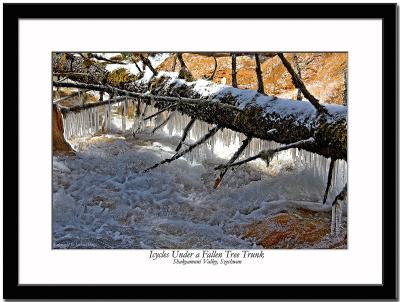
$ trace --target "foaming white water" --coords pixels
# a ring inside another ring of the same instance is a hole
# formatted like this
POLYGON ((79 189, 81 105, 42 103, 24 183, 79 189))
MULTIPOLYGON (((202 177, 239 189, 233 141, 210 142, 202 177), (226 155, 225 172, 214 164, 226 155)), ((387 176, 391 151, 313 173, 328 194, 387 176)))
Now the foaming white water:
MULTIPOLYGON (((65 135, 78 151, 76 157, 53 156, 53 240, 55 248, 260 248, 256 243, 242 237, 243 228, 249 223, 260 220, 280 210, 298 206, 329 212, 332 200, 346 182, 346 162, 339 161, 335 165, 332 188, 325 206, 320 205, 325 188, 329 162, 322 157, 300 150, 289 150, 281 153, 272 160, 269 166, 261 160, 227 172, 218 191, 212 188, 217 174, 214 167, 229 160, 245 137, 228 129, 221 130, 205 144, 185 157, 146 173, 141 171, 159 161, 172 156, 182 133, 190 118, 175 112, 166 125, 152 135, 151 130, 166 119, 169 113, 144 121, 144 115, 134 113, 136 119, 129 119, 118 113, 125 104, 115 104, 110 111, 108 106, 64 117, 65 135), (108 134, 98 134, 102 127, 108 134)), ((256 154, 262 150, 279 147, 277 143, 253 139, 241 158, 256 154)), ((208 132, 212 126, 196 120, 186 143, 193 143, 208 132)), ((340 230, 341 216, 335 214, 335 234, 340 230)), ((147 105, 146 116, 158 112, 156 108, 147 105)), ((138 113, 144 112, 146 106, 142 104, 138 113)))

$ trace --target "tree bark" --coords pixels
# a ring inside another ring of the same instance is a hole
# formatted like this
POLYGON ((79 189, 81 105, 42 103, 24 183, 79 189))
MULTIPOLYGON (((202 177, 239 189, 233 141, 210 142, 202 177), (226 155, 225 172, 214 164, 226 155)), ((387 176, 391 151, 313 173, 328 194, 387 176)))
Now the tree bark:
POLYGON ((256 67, 256 71, 257 77, 258 87, 257 91, 260 93, 264 94, 264 88, 262 74, 261 65, 260 61, 259 56, 258 54, 255 54, 256 67))
MULTIPOLYGON (((347 160, 347 107, 338 105, 323 106, 317 101, 318 110, 309 102, 298 102, 278 99, 273 97, 261 96, 253 91, 247 91, 245 96, 249 101, 243 106, 243 99, 239 99, 237 95, 240 89, 225 89, 218 93, 200 95, 195 88, 196 82, 186 82, 179 79, 179 84, 167 75, 153 77, 148 81, 135 81, 126 85, 125 90, 107 85, 100 85, 92 77, 84 80, 92 83, 64 83, 54 82, 55 87, 72 87, 107 92, 122 96, 126 96, 149 103, 153 100, 156 107, 162 109, 169 105, 176 103, 176 110, 197 119, 242 133, 255 138, 270 140, 286 145, 314 137, 314 143, 306 145, 303 149, 330 158, 347 160)), ((57 65, 53 65, 53 71, 58 72, 57 65)), ((76 66, 79 58, 75 58, 73 66, 76 66)))
MULTIPOLYGON (((298 57, 296 53, 294 53, 293 56, 293 61, 296 68, 299 79, 301 80, 301 69, 298 61, 298 57)), ((303 99, 301 98, 301 94, 302 94, 300 89, 298 87, 297 95, 296 99, 299 100, 303 99)))
POLYGON ((151 63, 149 59, 141 54, 140 53, 140 57, 144 65, 148 67, 152 72, 155 75, 159 74, 158 73, 154 68, 151 63))
POLYGON ((232 61, 232 85, 235 89, 236 88, 238 87, 237 80, 236 63, 236 53, 232 53, 231 57, 232 61))
POLYGON ((216 73, 218 66, 217 60, 216 57, 213 57, 214 61, 214 69, 212 75, 207 79, 212 80, 213 80, 214 77, 216 73))
POLYGON ((278 53, 277 55, 278 55, 284 65, 291 76, 292 77, 292 81, 295 87, 301 90, 301 91, 306 99, 307 98, 313 106, 317 109, 319 113, 326 113, 326 109, 319 103, 319 100, 314 97, 307 89, 302 81, 298 76, 294 70, 289 62, 282 53, 278 53))
POLYGON ((187 67, 183 59, 182 54, 183 53, 178 53, 176 54, 178 61, 179 59, 180 66, 179 77, 186 80, 187 81, 194 81, 194 77, 193 76, 187 67))

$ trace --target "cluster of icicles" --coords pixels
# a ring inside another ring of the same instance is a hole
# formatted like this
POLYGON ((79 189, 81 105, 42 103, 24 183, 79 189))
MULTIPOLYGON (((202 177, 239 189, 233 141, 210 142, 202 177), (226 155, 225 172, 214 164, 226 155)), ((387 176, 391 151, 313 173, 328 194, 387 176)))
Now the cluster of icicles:
MULTIPOLYGON (((106 132, 117 131, 124 133, 137 133, 148 128, 152 129, 163 123, 168 118, 168 122, 161 128, 170 136, 182 136, 184 129, 192 118, 176 111, 170 112, 165 112, 150 119, 144 119, 147 117, 158 112, 160 110, 151 105, 147 105, 141 101, 139 104, 125 100, 119 103, 109 104, 99 107, 95 107, 82 110, 78 112, 70 112, 64 115, 64 134, 67 140, 77 137, 92 135, 100 131, 106 132), (127 115, 128 109, 128 105, 134 106, 134 118, 128 119, 127 115), (118 129, 113 123, 113 119, 120 119, 122 120, 118 129)), ((218 144, 228 147, 232 145, 239 147, 240 143, 246 138, 244 134, 233 131, 229 129, 221 129, 205 143, 201 144, 186 155, 186 159, 191 162, 202 162, 211 153, 215 153, 215 146, 218 144)), ((329 169, 330 160, 317 154, 298 149, 292 149, 284 152, 290 152, 293 162, 302 164, 308 168, 313 170, 315 176, 319 176, 326 185, 329 169)), ((333 171, 330 189, 330 193, 334 193, 341 189, 347 181, 347 162, 343 160, 336 160, 333 171)), ((271 141, 262 140, 253 138, 239 158, 245 158, 258 154, 260 151, 278 148, 281 144, 271 141)), ((196 120, 188 134, 185 142, 195 142, 205 135, 213 126, 202 121, 196 120)), ((341 231, 342 203, 337 203, 332 209, 332 215, 331 234, 338 235, 341 231)), ((275 157, 279 158, 279 153, 275 153, 275 157)))

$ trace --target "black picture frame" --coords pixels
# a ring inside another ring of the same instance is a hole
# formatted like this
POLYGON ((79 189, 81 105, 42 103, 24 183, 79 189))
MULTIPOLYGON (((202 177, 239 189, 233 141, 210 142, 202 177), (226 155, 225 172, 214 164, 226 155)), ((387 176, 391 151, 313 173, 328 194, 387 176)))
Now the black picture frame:
POLYGON ((397 138, 398 104, 396 87, 398 82, 396 53, 397 39, 397 4, 392 4, 3 4, 3 60, 4 64, 3 77, 4 90, 3 94, 4 118, 4 178, 3 182, 4 194, 3 202, 4 210, 3 218, 4 228, 4 299, 329 299, 394 299, 398 298, 397 253, 397 209, 398 204, 397 185, 397 138), (114 19, 131 18, 183 18, 187 19, 208 18, 226 19, 231 18, 314 19, 383 19, 382 35, 383 67, 383 164, 383 230, 382 262, 383 271, 383 285, 283 285, 111 285, 19 285, 18 240, 18 192, 19 188, 17 171, 19 166, 18 153, 19 148, 18 135, 18 120, 14 117, 18 109, 18 70, 18 21, 25 18, 36 19, 83 19, 110 18, 114 19))

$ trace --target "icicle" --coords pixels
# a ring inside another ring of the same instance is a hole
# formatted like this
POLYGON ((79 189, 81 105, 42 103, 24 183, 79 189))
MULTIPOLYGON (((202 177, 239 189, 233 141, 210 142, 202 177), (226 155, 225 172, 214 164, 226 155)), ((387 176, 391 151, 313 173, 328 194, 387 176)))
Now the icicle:
POLYGON ((75 135, 76 137, 80 136, 80 115, 78 111, 76 114, 75 112, 75 135))
POLYGON ((74 137, 74 127, 75 129, 74 114, 72 113, 69 114, 70 122, 70 130, 69 137, 70 139, 73 135, 74 137))
POLYGON ((340 212, 340 208, 339 201, 335 206, 336 210, 335 208, 335 235, 337 236, 340 232, 339 217, 341 213, 340 212))
POLYGON ((67 117, 62 117, 63 124, 64 128, 64 133, 63 133, 65 138, 67 138, 68 128, 67 121, 67 117))
POLYGON ((297 161, 297 148, 295 148, 291 150, 292 161, 295 162, 297 161))
POLYGON ((110 131, 111 131, 112 118, 111 114, 112 116, 111 111, 111 104, 108 104, 107 108, 108 116, 108 126, 107 130, 110 131))
POLYGON ((108 129, 109 118, 108 117, 108 107, 109 106, 105 105, 103 107, 104 112, 103 119, 104 127, 104 131, 107 131, 108 129))
POLYGON ((126 130, 126 119, 128 104, 127 105, 127 101, 126 99, 123 103, 122 112, 122 132, 125 132, 126 130))
POLYGON ((331 223, 331 234, 332 236, 335 232, 336 226, 336 206, 332 206, 331 223))
POLYGON ((80 111, 81 127, 81 132, 80 136, 84 136, 85 132, 85 120, 84 111, 80 111))
POLYGON ((335 235, 337 236, 340 234, 342 222, 342 213, 343 201, 338 201, 333 207, 332 205, 331 231, 331 235, 335 235))
POLYGON ((82 111, 83 123, 83 135, 86 135, 87 133, 87 114, 86 110, 84 110, 82 111))
POLYGON ((79 113, 75 113, 74 116, 75 132, 74 136, 76 137, 79 136, 80 124, 79 117, 79 113))
POLYGON ((67 116, 68 118, 68 139, 70 139, 72 135, 73 126, 72 119, 72 114, 69 113, 67 116))
POLYGON ((99 110, 97 106, 95 109, 95 132, 96 134, 99 130, 100 126, 100 123, 99 110))
POLYGON ((92 114, 93 121, 92 128, 93 134, 96 133, 96 108, 97 110, 96 106, 94 109, 93 107, 92 114))
POLYGON ((342 221, 342 202, 338 203, 338 209, 336 210, 337 212, 337 220, 336 231, 336 235, 339 235, 341 229, 342 221))
POLYGON ((82 115, 80 111, 77 116, 78 122, 78 132, 77 136, 82 136, 82 115))
POLYGON ((80 112, 80 136, 83 136, 84 134, 84 114, 81 110, 80 112))
POLYGON ((73 115, 73 122, 74 128, 73 135, 75 138, 78 134, 79 121, 78 120, 78 115, 79 114, 75 113, 73 115))
POLYGON ((80 136, 84 136, 84 128, 85 130, 84 123, 84 112, 82 111, 80 111, 80 123, 81 131, 80 136))
POLYGON ((93 132, 93 108, 90 108, 89 111, 89 133, 92 134, 93 132))
POLYGON ((96 123, 96 108, 92 108, 92 134, 94 134, 96 130, 95 131, 96 123))
POLYGON ((176 111, 175 111, 171 113, 170 114, 170 118, 167 124, 168 134, 171 137, 173 134, 175 129, 176 117, 176 111))
POLYGON ((89 134, 92 134, 92 128, 93 130, 92 123, 92 118, 93 120, 92 113, 92 108, 89 108, 88 111, 88 130, 89 134))

